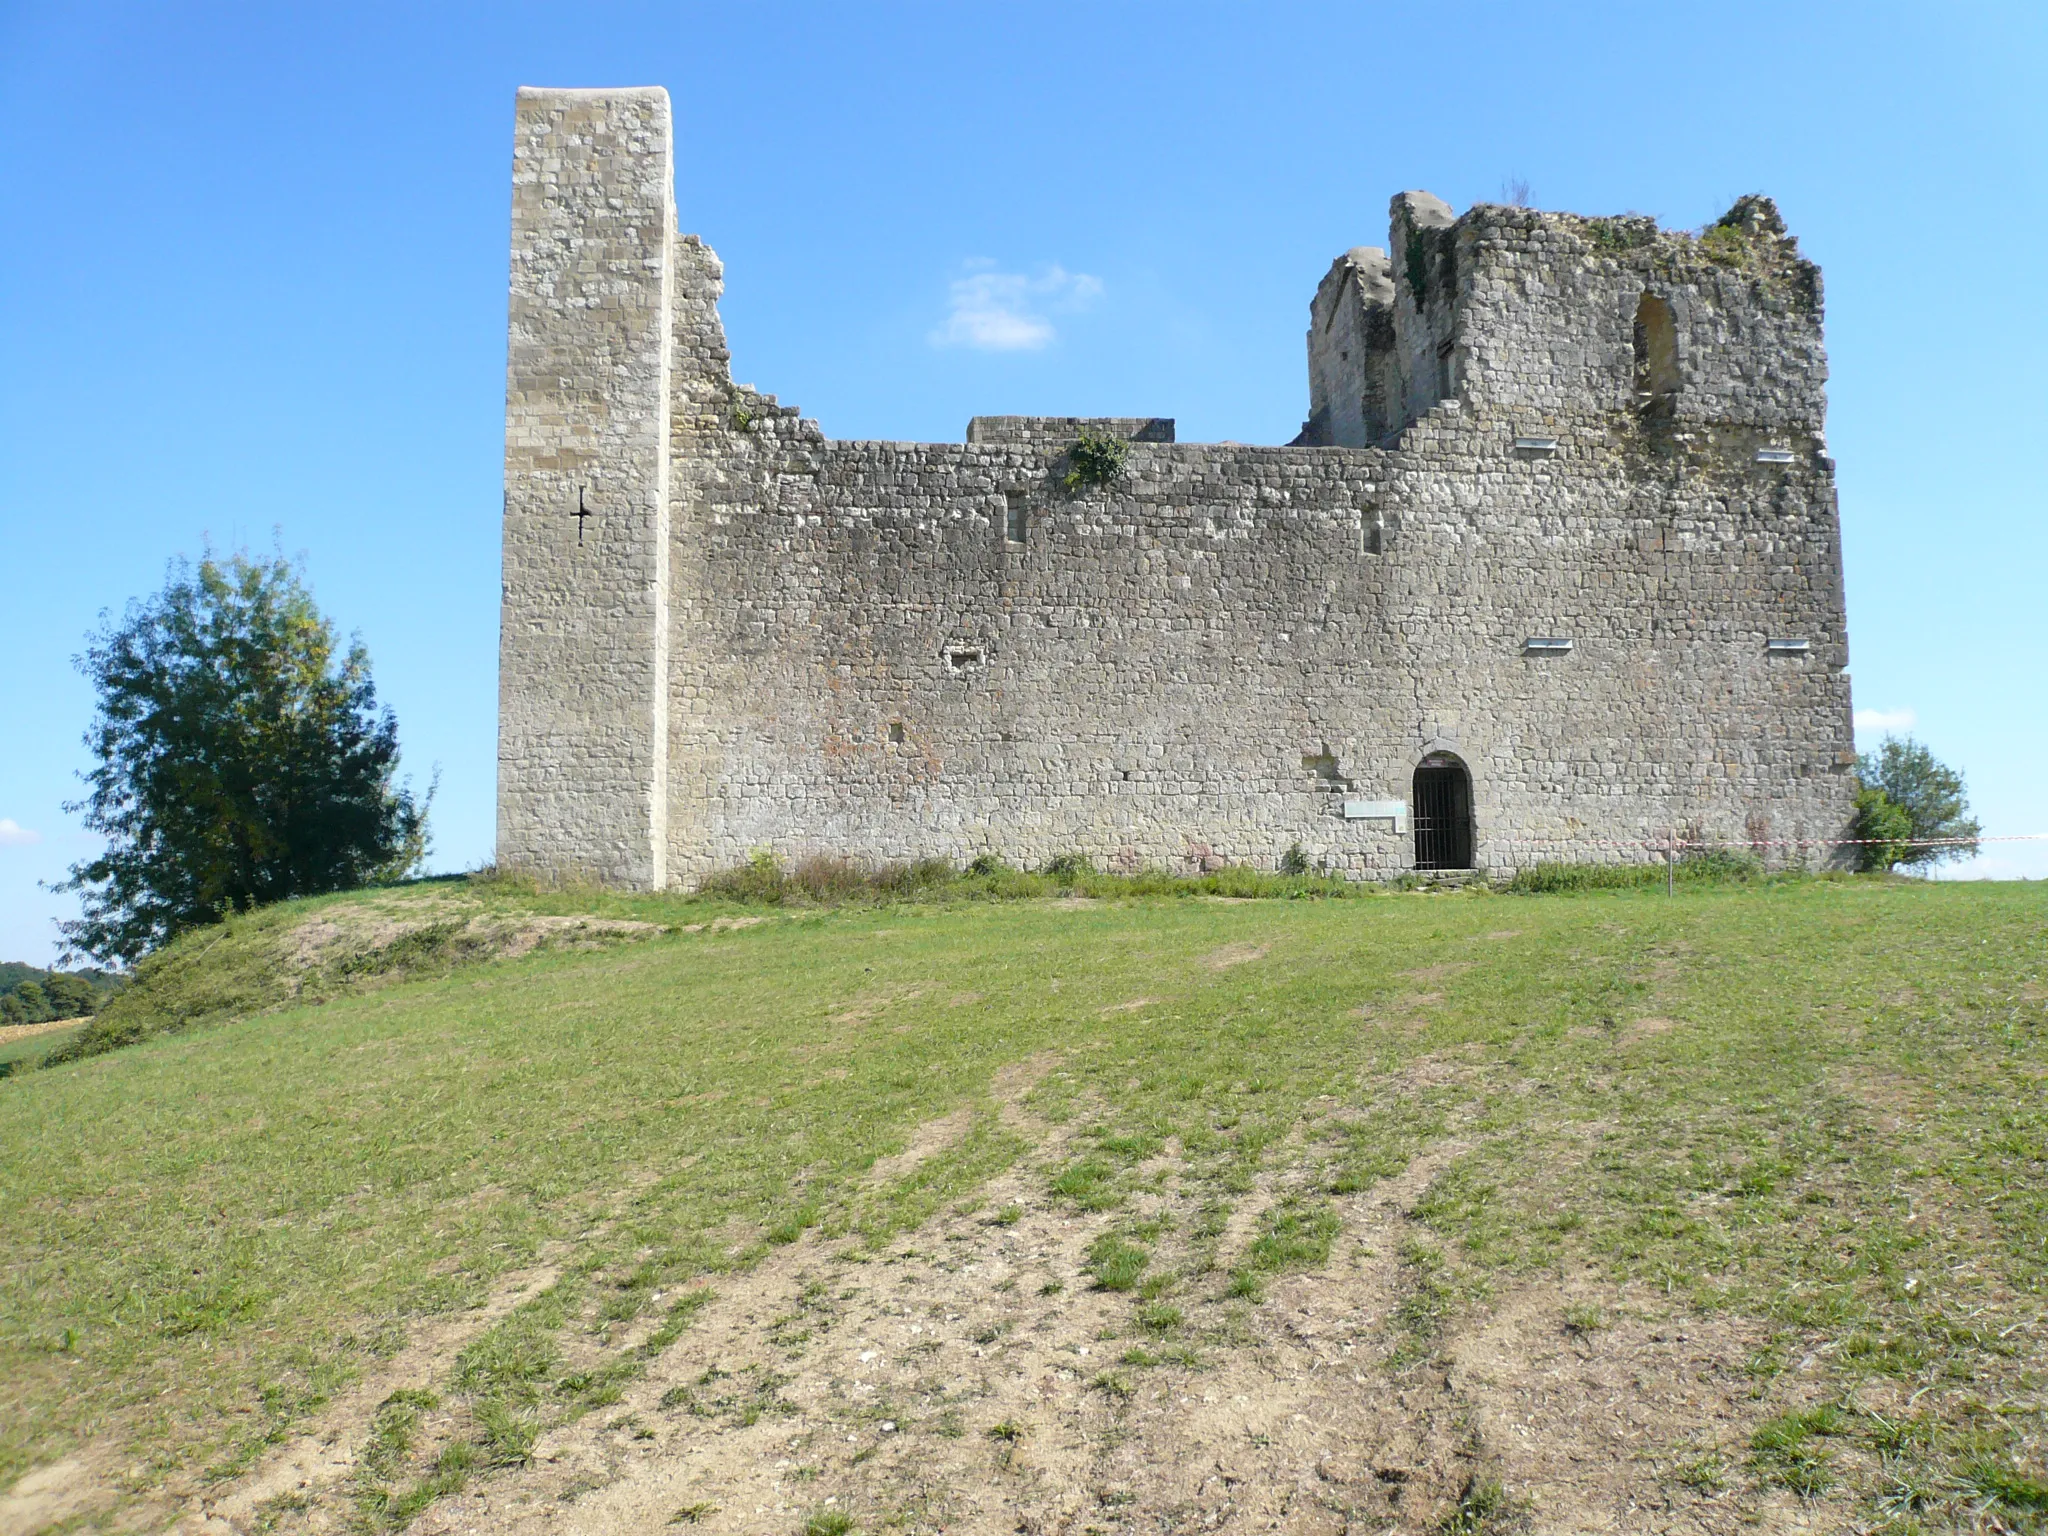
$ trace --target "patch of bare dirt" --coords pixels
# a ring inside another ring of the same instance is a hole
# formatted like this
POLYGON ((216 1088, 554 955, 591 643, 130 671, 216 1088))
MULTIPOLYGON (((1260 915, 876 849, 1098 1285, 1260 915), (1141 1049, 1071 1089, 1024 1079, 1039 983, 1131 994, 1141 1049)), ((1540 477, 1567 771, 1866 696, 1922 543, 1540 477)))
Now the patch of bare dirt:
POLYGON ((1725 1315, 1703 1316, 1676 1310, 1649 1288, 1616 1288, 1584 1280, 1521 1286, 1448 1342, 1451 1378, 1510 1495, 1541 1532, 1754 1531, 1845 1532, 1858 1529, 1853 1498, 1844 1492, 1807 1501, 1759 1486, 1742 1468, 1750 1435, 1761 1420, 1820 1397, 1793 1372, 1760 1401, 1744 1364, 1768 1337, 1766 1325, 1725 1315))
MULTIPOLYGON (((839 1011, 829 1016, 829 1023, 860 1025, 872 1023, 890 1008, 898 1004, 914 1001, 926 995, 927 988, 915 987, 903 991, 871 993, 850 1003, 839 1011)), ((898 1032, 909 1032, 907 1025, 898 1032)))
POLYGON ((107 1470, 95 1465, 88 1454, 77 1454, 28 1472, 0 1497, 0 1536, 28 1536, 104 1509, 119 1497, 107 1470))
POLYGON ((768 921, 764 915, 757 915, 725 916, 713 919, 706 923, 695 923, 682 925, 679 931, 692 933, 708 931, 714 934, 752 927, 768 921))
POLYGON ((1652 1017, 1637 1018, 1622 1029, 1617 1038, 1617 1044, 1628 1045, 1649 1037, 1670 1032, 1678 1027, 1678 1023, 1669 1017, 1652 1017))
POLYGON ((1202 963, 1210 969, 1219 971, 1261 959, 1268 954, 1269 945, 1238 942, 1223 946, 1205 956, 1202 963))
MULTIPOLYGON (((654 937, 667 930, 660 924, 636 920, 482 910, 469 901, 413 899, 401 902, 374 902, 309 919, 292 929, 282 957, 285 969, 302 975, 371 957, 423 935, 471 960, 518 958, 544 945, 590 946, 654 937)), ((740 926, 763 919, 720 919, 740 926)))
POLYGON ((877 1160, 869 1170, 869 1183, 880 1185, 893 1183, 907 1176, 932 1157, 956 1145, 965 1138, 973 1124, 974 1114, 972 1106, 963 1106, 951 1114, 920 1126, 903 1151, 877 1160))
POLYGON ((1403 971, 1399 974, 1406 978, 1425 983, 1437 982, 1473 969, 1474 962, 1456 961, 1403 971))

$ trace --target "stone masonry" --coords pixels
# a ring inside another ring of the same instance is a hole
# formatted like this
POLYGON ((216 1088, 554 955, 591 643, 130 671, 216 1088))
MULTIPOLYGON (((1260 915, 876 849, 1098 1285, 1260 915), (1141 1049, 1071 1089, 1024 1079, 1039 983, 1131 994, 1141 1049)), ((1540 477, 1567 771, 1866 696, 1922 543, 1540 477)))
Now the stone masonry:
POLYGON ((521 90, 516 114, 508 377, 498 834, 501 867, 634 888, 685 885, 760 851, 1037 864, 1073 852, 1112 868, 1274 867, 1289 849, 1347 876, 1387 877, 1416 867, 1418 769, 1467 780, 1474 866, 1498 872, 1546 859, 1637 859, 1670 835, 1785 842, 1774 858, 1821 862, 1851 816, 1853 758, 1836 498, 1825 443, 1821 283, 1766 198, 1747 198, 1699 236, 1606 219, 1481 204, 1459 216, 1424 192, 1395 197, 1388 245, 1339 257, 1310 306, 1310 420, 1289 446, 1178 443, 1170 419, 976 418, 961 444, 832 441, 794 408, 733 383, 718 308, 722 267, 696 236, 675 233, 670 106, 662 90, 521 90), (1068 452, 1084 429, 1129 440, 1124 470, 1105 485, 1067 486, 1068 452))

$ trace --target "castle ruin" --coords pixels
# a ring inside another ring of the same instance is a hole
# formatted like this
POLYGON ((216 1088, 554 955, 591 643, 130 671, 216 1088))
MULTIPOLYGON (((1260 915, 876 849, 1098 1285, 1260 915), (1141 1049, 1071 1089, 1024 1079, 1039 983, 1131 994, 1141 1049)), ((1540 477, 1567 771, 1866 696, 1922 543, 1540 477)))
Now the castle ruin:
POLYGON ((1288 446, 1178 443, 1170 419, 975 418, 962 444, 832 441, 795 409, 733 383, 720 317, 721 265, 697 236, 677 233, 670 105, 662 89, 520 90, 516 110, 503 545, 498 860, 507 869, 631 888, 686 886, 757 851, 1037 863, 1077 852, 1108 868, 1274 867, 1290 849, 1350 877, 1631 857, 1672 835, 1788 843, 1786 857, 1819 860, 1850 819, 1854 763, 1834 469, 1825 446, 1821 283, 1766 198, 1746 198, 1698 238, 1637 217, 1593 218, 1482 204, 1459 216, 1425 192, 1395 197, 1387 248, 1352 249, 1330 268, 1310 306, 1310 419, 1288 446), (1073 473, 1083 430, 1127 443, 1122 464, 1098 484, 1073 473))

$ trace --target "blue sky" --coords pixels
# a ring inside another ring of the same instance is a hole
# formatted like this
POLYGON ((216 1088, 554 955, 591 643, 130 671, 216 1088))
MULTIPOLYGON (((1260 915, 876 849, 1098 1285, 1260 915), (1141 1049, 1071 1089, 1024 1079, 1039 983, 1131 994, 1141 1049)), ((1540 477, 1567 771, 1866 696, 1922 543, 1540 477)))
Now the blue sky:
MULTIPOLYGON (((974 413, 1172 414, 1184 439, 1286 440, 1307 410, 1302 334, 1313 286, 1338 251, 1384 240, 1388 196, 1422 186, 1462 208, 1526 179, 1536 206, 1704 224, 1745 191, 1769 191, 1825 274, 1857 707, 1902 721, 1965 774, 1989 833, 2048 832, 2043 440, 2048 230, 2048 12, 2036 4, 1378 5, 399 5, 0 4, 0 229, 0 958, 47 958, 64 901, 38 888, 92 848, 61 803, 76 796, 91 695, 69 663, 99 612, 159 586, 167 559, 212 544, 300 553, 325 610, 367 642, 416 778, 440 769, 435 865, 462 869, 491 856, 505 279, 512 96, 516 85, 664 84, 677 107, 680 220, 724 257, 735 374, 816 416, 831 436, 957 440, 974 413)), ((2048 875, 2048 844, 1997 845, 1973 872, 2048 875)))

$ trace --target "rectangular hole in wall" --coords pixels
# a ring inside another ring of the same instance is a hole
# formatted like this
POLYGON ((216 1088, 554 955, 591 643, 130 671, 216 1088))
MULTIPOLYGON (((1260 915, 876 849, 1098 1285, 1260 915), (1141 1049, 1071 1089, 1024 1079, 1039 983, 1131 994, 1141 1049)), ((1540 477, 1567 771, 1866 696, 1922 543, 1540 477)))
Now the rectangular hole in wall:
POLYGON ((1029 512, 1025 496, 1012 492, 1007 499, 1005 534, 1007 543, 1019 545, 1026 543, 1029 525, 1029 512))
POLYGON ((888 724, 887 733, 889 742, 893 744, 903 744, 906 739, 905 727, 901 721, 893 721, 888 724))
POLYGON ((983 659, 983 651, 977 647, 948 647, 943 653, 946 666, 953 672, 960 673, 979 666, 983 659))

